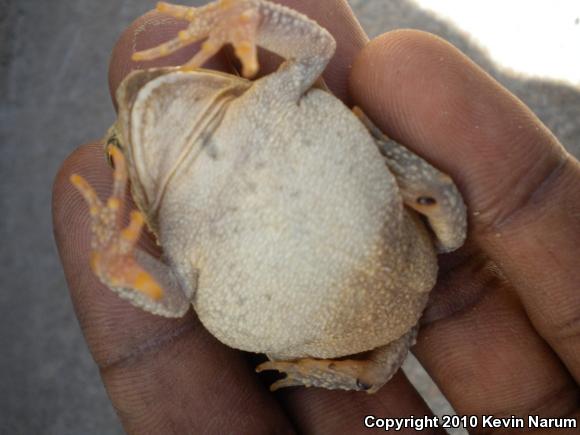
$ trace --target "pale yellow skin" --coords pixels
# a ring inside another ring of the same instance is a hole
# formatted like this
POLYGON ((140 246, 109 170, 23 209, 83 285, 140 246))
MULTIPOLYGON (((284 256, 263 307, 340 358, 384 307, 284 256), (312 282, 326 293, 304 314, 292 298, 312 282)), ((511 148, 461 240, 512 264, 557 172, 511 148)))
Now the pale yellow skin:
MULTIPOLYGON (((288 59, 277 71, 256 81, 202 69, 163 69, 139 71, 128 76, 118 90, 119 116, 108 140, 122 150, 113 154, 119 181, 126 165, 134 199, 165 253, 161 262, 122 244, 139 232, 139 215, 134 215, 132 226, 117 238, 118 229, 103 218, 95 224, 95 270, 103 282, 132 303, 153 313, 169 317, 183 316, 191 303, 204 326, 222 342, 237 349, 268 354, 271 360, 258 368, 283 370, 288 376, 273 387, 300 385, 375 391, 395 373, 414 341, 417 324, 437 276, 436 250, 449 251, 462 245, 466 229, 464 204, 451 179, 378 131, 362 113, 354 113, 330 93, 312 87, 335 50, 333 37, 313 21, 291 10, 260 0, 216 3, 198 10, 188 31, 196 35, 216 26, 214 14, 231 20, 243 14, 255 16, 254 41, 288 59), (137 278, 121 270, 128 258, 137 260, 128 266, 142 274, 137 278), (356 360, 331 359, 372 351, 356 360), (416 211, 425 214, 435 238, 431 235, 416 211)), ((247 70, 254 70, 253 53, 238 52, 247 70)), ((164 11, 177 16, 191 9, 164 5, 164 11)))

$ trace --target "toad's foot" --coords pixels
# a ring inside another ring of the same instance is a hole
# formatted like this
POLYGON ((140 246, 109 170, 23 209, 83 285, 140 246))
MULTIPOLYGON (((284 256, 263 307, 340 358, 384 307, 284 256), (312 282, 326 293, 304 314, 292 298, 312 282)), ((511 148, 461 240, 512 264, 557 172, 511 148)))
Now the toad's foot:
POLYGON ((362 360, 323 360, 307 358, 289 362, 283 361, 268 361, 258 366, 255 371, 275 370, 286 373, 286 377, 273 383, 270 387, 272 392, 280 388, 293 386, 322 387, 328 389, 337 389, 366 391, 370 393, 376 392, 387 380, 373 365, 370 361, 362 360))
POLYGON ((364 391, 371 393, 377 392, 397 371, 407 355, 409 347, 414 344, 418 328, 414 327, 402 336, 389 344, 375 349, 367 353, 364 359, 350 359, 336 360, 305 358, 294 361, 268 361, 261 364, 256 368, 257 372, 268 370, 276 370, 287 374, 287 377, 273 383, 270 388, 274 391, 280 388, 300 385, 320 387, 328 389, 338 389, 364 391))
POLYGON ((235 53, 241 62, 243 75, 249 78, 256 74, 259 67, 256 47, 260 46, 280 56, 286 60, 274 76, 272 85, 279 102, 281 92, 286 92, 285 99, 298 99, 316 80, 322 73, 335 52, 336 42, 330 33, 306 16, 279 4, 264 0, 219 0, 198 8, 193 8, 168 4, 163 2, 158 4, 157 11, 190 22, 189 26, 173 39, 156 47, 135 53, 132 60, 152 60, 169 54, 196 41, 207 38, 199 52, 181 68, 190 69, 200 67, 224 45, 230 43, 234 46, 235 53))
POLYGON ((180 6, 162 2, 158 3, 157 10, 162 13, 192 22, 187 29, 180 32, 177 37, 156 47, 134 53, 133 60, 152 60, 169 54, 196 41, 207 37, 199 52, 181 68, 190 69, 200 67, 226 44, 231 43, 235 50, 236 55, 242 63, 244 77, 252 77, 257 73, 258 69, 256 46, 256 35, 258 26, 260 22, 260 2, 256 0, 221 0, 199 8, 180 6))
POLYGON ((168 317, 179 317, 185 313, 189 307, 189 301, 179 287, 169 268, 156 259, 137 249, 136 245, 144 223, 143 215, 138 211, 132 211, 129 225, 125 228, 121 228, 121 220, 123 201, 127 180, 127 170, 123 153, 115 146, 109 145, 108 150, 112 158, 115 169, 113 191, 106 204, 102 203, 94 190, 84 178, 76 174, 71 175, 71 181, 88 203, 91 219, 91 268, 101 282, 132 303, 150 312, 168 317))
POLYGON ((120 226, 120 216, 122 212, 123 199, 127 180, 127 172, 124 157, 117 147, 109 146, 109 151, 115 165, 113 193, 105 205, 101 202, 96 193, 86 180, 79 175, 75 174, 71 176, 71 182, 81 193, 89 205, 92 237, 91 268, 101 281, 110 287, 119 287, 132 288, 141 292, 156 300, 162 297, 163 292, 156 280, 137 263, 133 254, 134 247, 139 238, 145 220, 139 211, 132 211, 129 225, 123 230, 120 226))

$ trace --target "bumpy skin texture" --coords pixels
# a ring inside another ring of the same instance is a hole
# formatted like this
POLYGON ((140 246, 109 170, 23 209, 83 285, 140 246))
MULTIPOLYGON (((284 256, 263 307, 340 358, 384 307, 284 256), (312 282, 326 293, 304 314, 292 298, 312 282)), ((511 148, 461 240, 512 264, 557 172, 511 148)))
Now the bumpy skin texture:
POLYGON ((223 128, 218 128, 195 161, 177 176, 159 216, 162 232, 159 240, 170 258, 180 258, 184 253, 200 272, 198 288, 192 302, 202 322, 218 339, 233 347, 271 354, 277 358, 290 359, 309 356, 323 358, 353 354, 377 347, 398 338, 416 323, 435 278, 436 266, 432 243, 424 227, 403 208, 394 177, 387 171, 376 145, 366 130, 338 100, 324 92, 313 90, 301 98, 300 105, 286 101, 275 107, 261 107, 257 103, 263 91, 256 87, 234 101, 223 119, 223 128), (280 129, 280 118, 293 129, 280 129), (193 231, 183 232, 184 224, 193 231))
MULTIPOLYGON (((211 27, 215 14, 260 16, 255 33, 257 43, 289 59, 278 71, 256 81, 205 70, 165 69, 138 71, 128 76, 118 89, 119 118, 112 130, 114 141, 123 151, 135 201, 164 250, 164 263, 134 253, 144 270, 165 290, 158 300, 126 286, 119 287, 101 270, 100 278, 123 297, 148 311, 167 316, 181 316, 191 303, 205 327, 222 342, 234 348, 267 354, 273 361, 259 367, 288 372, 288 377, 274 386, 306 385, 375 391, 394 374, 413 342, 417 324, 437 275, 436 250, 452 250, 461 245, 465 236, 465 210, 460 195, 449 178, 379 132, 362 114, 356 115, 329 93, 311 87, 334 52, 334 41, 329 33, 307 18, 291 10, 259 0, 243 0, 236 3, 223 1, 195 11, 204 18, 197 25, 192 12, 190 34, 196 34, 196 27, 211 27), (339 361, 329 359, 371 351, 366 359, 339 361), (425 215, 435 235, 435 241, 416 211, 425 215)), ((175 14, 187 14, 189 9, 170 9, 175 14)), ((118 172, 126 164, 118 159, 118 172)))

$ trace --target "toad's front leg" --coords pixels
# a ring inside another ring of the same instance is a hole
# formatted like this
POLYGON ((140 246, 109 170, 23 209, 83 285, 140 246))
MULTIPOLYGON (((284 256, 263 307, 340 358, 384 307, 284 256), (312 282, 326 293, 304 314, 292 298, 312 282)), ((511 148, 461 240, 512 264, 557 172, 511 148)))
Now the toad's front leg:
POLYGON ((466 208, 461 195, 455 184, 451 178, 405 147, 386 136, 364 113, 360 108, 356 107, 352 110, 359 119, 367 128, 375 140, 380 150, 386 159, 386 163, 396 179, 405 205, 426 217, 435 237, 435 244, 440 252, 449 252, 459 248, 465 242, 467 227, 467 219, 466 208))
POLYGON ((389 344, 369 352, 359 359, 343 359, 337 360, 306 358, 293 361, 268 361, 258 366, 255 371, 275 370, 286 373, 286 377, 273 383, 270 388, 273 392, 280 388, 292 386, 307 386, 322 387, 328 389, 336 389, 366 391, 368 393, 375 393, 396 373, 407 355, 409 347, 414 344, 418 328, 414 327, 403 336, 389 344))
POLYGON ((286 80, 287 89, 299 95, 308 90, 320 75, 334 53, 336 44, 330 33, 316 23, 300 13, 280 5, 262 0, 220 0, 199 8, 193 8, 160 2, 157 7, 157 11, 192 22, 187 29, 180 32, 177 37, 165 43, 147 50, 136 52, 133 56, 133 60, 152 60, 169 54, 187 45, 207 37, 200 51, 182 67, 187 68, 200 67, 224 45, 230 42, 234 47, 236 55, 242 63, 244 76, 251 78, 257 71, 256 45, 262 46, 288 60, 287 65, 283 70, 292 74, 292 80, 286 80))
POLYGON ((136 210, 132 212, 129 225, 125 228, 121 227, 121 218, 123 207, 123 201, 127 180, 127 171, 123 154, 116 146, 108 145, 115 166, 113 192, 106 204, 102 203, 94 190, 82 176, 75 174, 71 176, 71 181, 84 197, 88 204, 91 218, 91 268, 101 282, 135 305, 147 311, 168 317, 180 317, 188 310, 190 303, 169 268, 158 260, 135 247, 140 235, 144 222, 142 214, 136 210))

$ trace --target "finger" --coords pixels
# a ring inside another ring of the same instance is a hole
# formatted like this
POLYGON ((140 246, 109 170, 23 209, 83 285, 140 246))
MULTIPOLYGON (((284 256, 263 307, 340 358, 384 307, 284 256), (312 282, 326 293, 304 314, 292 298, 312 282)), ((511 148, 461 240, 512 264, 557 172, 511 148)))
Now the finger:
MULTIPOLYGON (((325 80, 330 89, 341 99, 348 102, 348 74, 355 57, 368 40, 362 28, 345 0, 329 0, 313 2, 306 0, 280 0, 279 3, 300 11, 318 22, 332 33, 337 41, 337 51, 324 73, 325 80)), ((187 22, 168 17, 157 12, 152 11, 137 19, 122 35, 114 47, 110 62, 109 77, 109 85, 113 98, 118 85, 127 74, 136 69, 183 64, 193 57, 200 47, 200 43, 193 44, 167 57, 148 62, 137 62, 130 60, 133 52, 153 47, 170 39, 187 26, 187 22)), ((226 55, 222 52, 211 60, 203 67, 229 72, 233 72, 231 63, 226 55)), ((261 74, 273 71, 279 63, 280 59, 261 50, 260 54, 261 74)))
POLYGON ((447 317, 441 317, 422 326, 414 353, 439 386, 454 408, 460 415, 492 415, 496 416, 513 415, 521 416, 535 414, 546 416, 564 416, 578 409, 579 397, 577 386, 559 359, 541 337, 535 332, 512 286, 496 272, 492 263, 484 257, 476 255, 467 259, 457 268, 442 276, 433 294, 446 293, 448 300, 458 293, 472 293, 471 304, 447 317), (463 281, 470 274, 470 282, 463 281))
MULTIPOLYGON (((286 412, 292 419, 300 433, 325 434, 343 433, 348 434, 367 434, 369 429, 364 425, 366 416, 374 416, 378 418, 417 416, 421 418, 425 416, 432 416, 431 412, 420 396, 408 381, 401 370, 392 379, 375 394, 371 395, 355 391, 333 391, 318 389, 310 389, 298 388, 275 393, 286 406, 286 412)), ((427 428, 421 433, 446 433, 441 429, 427 428)))
MULTIPOLYGON (((220 344, 203 327, 191 311, 183 319, 171 320, 151 315, 131 306, 101 284, 89 268, 90 241, 89 230, 89 214, 83 199, 68 181, 72 172, 84 176, 103 198, 109 195, 112 187, 112 172, 105 162, 102 144, 93 144, 79 149, 66 160, 55 180, 53 195, 53 217, 55 237, 76 312, 91 352, 100 370, 104 384, 126 430, 130 433, 164 433, 169 426, 175 433, 263 433, 286 429, 290 431, 290 424, 278 405, 259 382, 242 354, 220 344)), ((152 246, 142 242, 141 247, 151 252, 152 246)))
POLYGON ((570 211, 575 208, 571 184, 574 166, 555 139, 526 107, 452 46, 433 36, 413 31, 400 31, 383 35, 368 45, 354 64, 350 84, 355 101, 392 137, 407 145, 453 177, 467 201, 470 214, 470 234, 475 250, 444 276, 442 286, 450 290, 471 285, 480 298, 472 298, 472 306, 450 318, 436 322, 423 329, 416 353, 461 415, 475 412, 506 413, 529 410, 564 413, 577 406, 578 393, 572 380, 550 348, 536 333, 536 328, 563 359, 570 371, 578 376, 578 336, 564 339, 558 331, 559 319, 573 320, 580 303, 572 287, 579 282, 571 267, 575 252, 566 237, 577 240, 570 211), (559 242, 562 250, 552 255, 549 250, 555 240, 559 242), (533 258, 523 250, 543 246, 549 249, 532 249, 533 258), (501 273, 496 272, 488 256, 501 268, 501 273), (524 303, 525 311, 521 309, 515 290, 524 303), (561 232, 555 236, 548 226, 561 232), (464 284, 464 277, 470 277, 470 283, 464 284))

